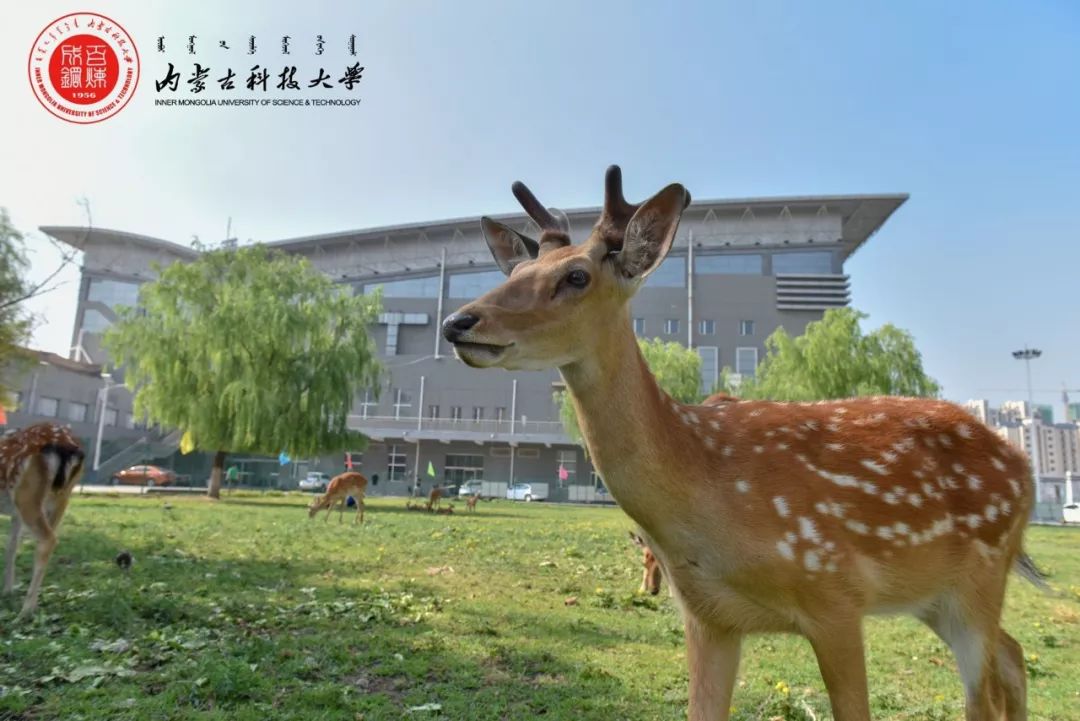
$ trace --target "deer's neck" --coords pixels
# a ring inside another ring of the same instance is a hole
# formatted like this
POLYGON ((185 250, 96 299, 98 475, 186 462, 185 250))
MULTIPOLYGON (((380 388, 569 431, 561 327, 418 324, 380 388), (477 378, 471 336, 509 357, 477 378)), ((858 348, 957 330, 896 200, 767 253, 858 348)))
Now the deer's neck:
POLYGON ((672 489, 669 479, 678 477, 687 455, 679 450, 685 439, 671 436, 680 426, 670 397, 658 386, 640 351, 627 314, 623 321, 610 324, 601 334, 596 345, 600 352, 586 359, 560 368, 577 412, 577 418, 591 458, 606 485, 622 508, 640 523, 647 519, 659 505, 670 505, 672 489), (657 504, 658 500, 666 497, 665 504, 657 504))

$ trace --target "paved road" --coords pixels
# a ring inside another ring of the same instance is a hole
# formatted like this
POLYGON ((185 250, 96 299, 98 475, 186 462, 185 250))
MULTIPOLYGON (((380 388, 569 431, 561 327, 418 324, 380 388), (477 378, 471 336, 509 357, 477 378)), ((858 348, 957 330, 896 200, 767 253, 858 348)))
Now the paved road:
POLYGON ((132 494, 161 493, 205 493, 205 488, 171 487, 158 487, 150 489, 144 486, 134 485, 97 485, 88 484, 77 487, 77 491, 87 494, 132 494))

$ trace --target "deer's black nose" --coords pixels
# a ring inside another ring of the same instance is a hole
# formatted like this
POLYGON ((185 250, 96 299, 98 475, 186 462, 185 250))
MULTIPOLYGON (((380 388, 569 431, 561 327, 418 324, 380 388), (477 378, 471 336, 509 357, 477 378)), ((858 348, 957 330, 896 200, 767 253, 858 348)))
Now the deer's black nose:
POLYGON ((480 320, 477 316, 466 313, 453 313, 445 319, 442 325, 442 331, 445 338, 452 343, 457 341, 463 333, 475 325, 480 320))

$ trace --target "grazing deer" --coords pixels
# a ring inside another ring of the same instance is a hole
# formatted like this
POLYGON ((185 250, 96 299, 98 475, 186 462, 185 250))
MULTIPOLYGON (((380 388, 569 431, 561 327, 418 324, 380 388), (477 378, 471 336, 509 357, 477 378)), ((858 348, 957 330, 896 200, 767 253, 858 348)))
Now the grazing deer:
POLYGON ((36 539, 36 547, 31 581, 19 617, 23 618, 33 613, 36 607, 47 564, 58 542, 56 532, 70 500, 70 496, 84 469, 84 452, 80 443, 67 428, 51 423, 39 423, 14 432, 0 439, 0 500, 11 514, 11 530, 5 556, 3 591, 8 594, 13 590, 15 578, 15 563, 20 535, 25 526, 36 539))
POLYGON ((430 511, 434 512, 438 508, 441 503, 441 499, 443 495, 443 490, 439 487, 435 487, 429 492, 426 508, 430 511))
POLYGON ((965 689, 967 720, 1026 718, 1025 668, 1021 646, 999 626, 1009 569, 1038 580, 1021 545, 1034 497, 1028 460, 958 406, 935 400, 885 397, 802 403, 732 400, 705 406, 683 405, 659 388, 640 352, 630 320, 629 301, 670 250, 690 194, 673 183, 638 206, 624 200, 619 168, 608 169, 603 213, 584 245, 571 246, 565 214, 545 209, 521 182, 512 192, 541 229, 538 241, 487 217, 481 227, 497 264, 509 279, 443 320, 442 331, 460 359, 474 368, 558 369, 570 392, 589 453, 620 507, 642 528, 642 538, 657 556, 683 612, 690 675, 689 714, 694 721, 727 720, 743 636, 761 631, 804 634, 814 650, 837 721, 864 721, 870 718, 861 620, 865 615, 904 612, 921 619, 953 649, 965 689))
POLYGON ((629 534, 632 540, 642 551, 643 575, 640 592, 655 595, 659 593, 662 577, 662 570, 655 555, 639 534, 630 530, 629 534))
POLYGON ((364 507, 364 496, 369 480, 363 475, 357 472, 345 472, 331 479, 325 493, 314 499, 308 507, 309 518, 313 518, 321 509, 326 509, 326 521, 328 521, 333 505, 339 502, 339 523, 341 523, 345 506, 346 498, 351 495, 355 499, 357 506, 357 513, 354 517, 354 523, 363 523, 364 507))
POLYGON ((480 497, 480 494, 475 494, 468 497, 466 503, 466 508, 468 512, 474 512, 478 501, 480 497))

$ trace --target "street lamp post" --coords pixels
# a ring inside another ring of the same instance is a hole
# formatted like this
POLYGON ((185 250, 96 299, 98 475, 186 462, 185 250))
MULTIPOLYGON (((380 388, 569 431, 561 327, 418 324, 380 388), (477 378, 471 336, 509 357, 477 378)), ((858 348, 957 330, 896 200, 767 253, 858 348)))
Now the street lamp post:
POLYGON ((1039 433, 1037 425, 1037 419, 1034 407, 1030 363, 1032 359, 1037 359, 1041 356, 1042 350, 1025 347, 1021 350, 1013 351, 1013 358, 1025 361, 1029 411, 1031 423, 1031 450, 1032 466, 1037 492, 1040 473, 1039 433))

